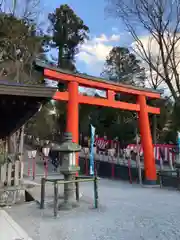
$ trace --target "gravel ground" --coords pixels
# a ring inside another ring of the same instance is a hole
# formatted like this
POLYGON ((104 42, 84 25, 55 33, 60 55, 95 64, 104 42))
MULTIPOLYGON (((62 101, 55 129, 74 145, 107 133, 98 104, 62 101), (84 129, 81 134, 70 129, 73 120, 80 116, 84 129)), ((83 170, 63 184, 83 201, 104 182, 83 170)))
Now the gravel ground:
POLYGON ((101 179, 99 186, 99 191, 100 207, 98 210, 92 209, 93 202, 92 193, 92 183, 88 183, 81 185, 81 192, 83 196, 81 200, 81 207, 69 212, 59 212, 59 215, 57 219, 53 219, 53 211, 49 204, 45 210, 40 210, 37 205, 33 202, 7 209, 6 210, 21 227, 35 240, 120 240, 153 240, 157 239, 166 240, 173 240, 180 239, 180 216, 179 212, 180 208, 180 193, 172 190, 164 190, 157 188, 142 188, 135 184, 131 185, 127 183, 101 179))

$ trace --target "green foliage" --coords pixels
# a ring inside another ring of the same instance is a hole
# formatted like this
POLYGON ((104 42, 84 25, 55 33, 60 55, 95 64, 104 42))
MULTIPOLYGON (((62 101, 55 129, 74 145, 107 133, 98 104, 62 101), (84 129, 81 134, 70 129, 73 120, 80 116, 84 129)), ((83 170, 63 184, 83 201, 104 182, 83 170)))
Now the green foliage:
POLYGON ((59 54, 58 57, 58 66, 69 70, 75 71, 74 60, 75 55, 77 54, 79 49, 79 45, 83 43, 88 37, 89 28, 85 25, 82 19, 78 17, 72 9, 66 4, 65 4, 56 9, 54 13, 50 13, 49 15, 49 19, 51 23, 53 32, 53 41, 58 49, 59 54))
POLYGON ((135 136, 136 130, 136 122, 132 117, 132 113, 127 111, 122 111, 111 108, 100 107, 96 106, 81 105, 80 108, 80 131, 87 135, 91 133, 89 128, 90 124, 93 124, 96 128, 96 133, 100 135, 101 136, 107 135, 109 139, 114 139, 112 138, 118 137, 121 142, 132 142, 135 136))
POLYGON ((25 132, 41 139, 47 139, 52 137, 52 135, 56 133, 57 126, 56 125, 56 116, 50 112, 54 109, 54 107, 51 101, 41 108, 41 109, 26 125, 26 127, 25 132))
POLYGON ((170 108, 166 109, 166 114, 169 115, 169 118, 166 119, 168 120, 165 126, 166 127, 163 132, 164 133, 162 137, 163 137, 164 142, 168 142, 170 141, 174 143, 178 142, 177 141, 177 131, 180 131, 180 103, 179 99, 174 103, 169 103, 169 107, 170 108))
POLYGON ((2 80, 14 81, 20 83, 38 83, 42 81, 42 77, 33 69, 32 65, 35 58, 40 54, 44 52, 44 47, 48 40, 48 39, 41 31, 37 32, 37 27, 35 23, 26 19, 19 19, 12 15, 4 13, 0 13, 0 75, 2 80))
MULTIPOLYGON (((170 100, 165 98, 166 99, 149 99, 147 100, 147 104, 151 106, 158 107, 160 108, 160 115, 149 115, 151 126, 152 134, 157 142, 161 143, 165 142, 169 142, 167 141, 167 137, 169 134, 170 129, 171 127, 169 125, 169 121, 171 121, 172 116, 172 112, 173 104, 170 100)), ((172 138, 169 138, 169 141, 172 141, 172 138)))
POLYGON ((114 47, 110 52, 106 59, 103 72, 102 71, 102 76, 116 82, 124 82, 130 84, 136 85, 136 84, 144 86, 145 76, 145 71, 141 64, 140 60, 137 60, 135 55, 128 50, 128 48, 120 47, 114 47))
POLYGON ((130 112, 124 111, 108 108, 102 108, 100 112, 99 110, 100 115, 98 119, 98 129, 100 129, 100 132, 101 136, 104 132, 110 139, 113 138, 118 137, 121 142, 129 140, 130 141, 134 138, 135 134, 135 130, 134 126, 135 122, 131 120, 130 121, 130 122, 127 121, 128 117, 132 118, 132 114, 130 112))

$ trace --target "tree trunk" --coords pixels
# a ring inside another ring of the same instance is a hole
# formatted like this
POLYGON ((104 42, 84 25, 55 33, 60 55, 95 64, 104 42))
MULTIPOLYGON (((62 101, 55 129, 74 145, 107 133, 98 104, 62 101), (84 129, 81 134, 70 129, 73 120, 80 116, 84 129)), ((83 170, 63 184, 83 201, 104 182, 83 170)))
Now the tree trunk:
POLYGON ((23 153, 24 147, 24 124, 21 129, 20 140, 19 148, 19 152, 22 156, 23 153))
POLYGON ((12 136, 11 134, 9 137, 8 135, 8 153, 11 153, 9 154, 14 153, 15 149, 14 148, 12 136))
POLYGON ((18 149, 19 151, 18 146, 19 133, 20 135, 19 129, 17 132, 13 134, 8 137, 8 153, 13 154, 17 153, 18 149))
POLYGON ((62 63, 63 49, 63 48, 61 45, 58 50, 59 50, 58 55, 58 67, 61 67, 62 63))

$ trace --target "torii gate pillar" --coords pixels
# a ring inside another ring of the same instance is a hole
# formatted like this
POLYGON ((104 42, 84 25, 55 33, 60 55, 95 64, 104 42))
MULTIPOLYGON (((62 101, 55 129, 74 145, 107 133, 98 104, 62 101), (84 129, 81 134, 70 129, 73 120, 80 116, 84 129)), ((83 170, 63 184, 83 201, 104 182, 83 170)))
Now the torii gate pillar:
MULTIPOLYGON (((67 110, 66 131, 72 133, 72 141, 76 143, 79 143, 79 110, 78 93, 78 83, 74 81, 72 81, 68 83, 68 88, 69 98, 67 102, 67 110)), ((78 154, 76 154, 76 163, 78 166, 78 154)))
POLYGON ((151 132, 150 128, 148 112, 147 110, 146 97, 142 95, 139 95, 138 98, 138 102, 140 107, 139 116, 139 123, 140 127, 141 141, 143 149, 144 155, 144 165, 146 182, 144 183, 149 184, 156 184, 157 177, 156 172, 155 160, 154 155, 154 150, 152 140, 151 132))

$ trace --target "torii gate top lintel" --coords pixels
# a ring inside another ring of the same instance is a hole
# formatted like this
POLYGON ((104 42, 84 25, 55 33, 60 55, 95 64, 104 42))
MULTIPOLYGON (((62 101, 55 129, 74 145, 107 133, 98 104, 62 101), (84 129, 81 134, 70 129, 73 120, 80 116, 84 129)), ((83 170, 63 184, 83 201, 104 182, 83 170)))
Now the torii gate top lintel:
POLYGON ((104 79, 105 78, 96 77, 85 74, 74 73, 70 71, 61 69, 59 68, 51 68, 47 67, 45 68, 44 69, 44 75, 46 76, 50 76, 52 80, 67 81, 76 81, 81 85, 107 90, 113 90, 121 92, 129 93, 138 95, 143 93, 146 96, 152 98, 160 98, 160 94, 159 91, 152 89, 134 86, 128 84, 118 83, 104 79))

